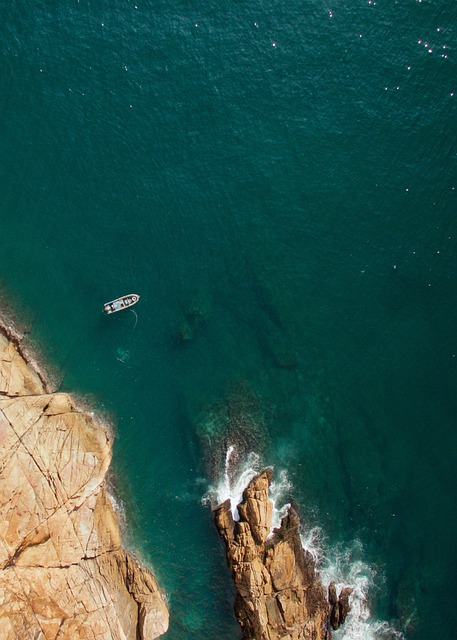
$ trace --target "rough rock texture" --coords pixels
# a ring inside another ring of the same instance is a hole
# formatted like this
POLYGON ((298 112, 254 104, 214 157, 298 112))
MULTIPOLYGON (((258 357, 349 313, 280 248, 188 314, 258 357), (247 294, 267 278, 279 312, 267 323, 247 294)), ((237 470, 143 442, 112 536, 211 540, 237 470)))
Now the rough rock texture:
POLYGON ((0 331, 0 640, 130 640, 155 639, 168 629, 168 611, 154 576, 131 555, 122 549, 117 518, 105 486, 105 477, 111 458, 111 435, 90 414, 77 410, 70 396, 64 393, 50 393, 38 369, 25 359, 17 339, 5 331, 0 331))
POLYGON ((349 609, 350 588, 343 589, 338 599, 335 586, 331 585, 328 594, 320 581, 311 555, 303 549, 299 534, 299 518, 292 507, 284 518, 279 528, 269 537, 272 520, 272 504, 269 498, 269 488, 271 481, 271 471, 267 469, 252 480, 244 492, 242 504, 238 505, 239 521, 234 521, 229 499, 214 510, 216 527, 226 544, 227 558, 237 590, 235 613, 242 629, 242 638, 260 640, 330 640, 332 626, 335 630, 343 622, 349 609))

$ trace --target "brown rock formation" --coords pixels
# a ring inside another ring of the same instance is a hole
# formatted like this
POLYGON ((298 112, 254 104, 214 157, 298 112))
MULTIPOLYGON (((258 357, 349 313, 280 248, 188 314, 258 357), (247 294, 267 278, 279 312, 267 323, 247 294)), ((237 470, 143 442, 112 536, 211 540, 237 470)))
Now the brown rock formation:
POLYGON ((329 640, 331 636, 331 626, 336 629, 342 623, 349 609, 349 588, 343 589, 338 599, 334 585, 330 597, 335 597, 335 602, 328 601, 326 591, 317 575, 312 557, 302 546, 299 534, 299 518, 292 507, 270 538, 269 534, 272 522, 272 504, 269 498, 269 488, 271 481, 271 471, 267 469, 253 479, 244 492, 242 503, 237 507, 241 520, 234 522, 229 499, 214 510, 216 527, 226 544, 227 558, 237 590, 235 613, 242 629, 242 637, 246 639, 265 640, 329 640))
POLYGON ((130 640, 155 639, 168 629, 168 611, 153 574, 121 547, 119 524, 105 485, 105 476, 111 460, 112 436, 92 415, 77 409, 70 396, 64 393, 52 393, 36 367, 25 360, 17 337, 0 330, 0 640, 130 640))

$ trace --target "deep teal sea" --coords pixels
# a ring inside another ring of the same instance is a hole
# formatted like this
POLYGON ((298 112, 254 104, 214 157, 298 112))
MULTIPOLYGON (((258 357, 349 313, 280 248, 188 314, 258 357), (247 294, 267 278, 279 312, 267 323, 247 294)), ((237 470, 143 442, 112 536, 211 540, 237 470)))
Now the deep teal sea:
POLYGON ((200 437, 210 411, 238 388, 255 398, 264 419, 262 435, 252 435, 261 463, 273 466, 302 515, 304 533, 323 554, 322 569, 357 584, 357 601, 347 628, 334 635, 336 639, 404 638, 425 640, 457 637, 453 615, 456 571, 457 345, 457 3, 453 0, 288 0, 218 0, 0 0, 0 273, 2 293, 61 382, 61 389, 79 392, 116 424, 113 483, 128 523, 126 538, 150 561, 169 600, 171 623, 166 640, 231 640, 241 637, 232 610, 234 592, 205 495, 218 480, 209 472, 212 443, 200 437), (142 296, 135 310, 107 317, 100 311, 105 301, 133 291, 142 296))

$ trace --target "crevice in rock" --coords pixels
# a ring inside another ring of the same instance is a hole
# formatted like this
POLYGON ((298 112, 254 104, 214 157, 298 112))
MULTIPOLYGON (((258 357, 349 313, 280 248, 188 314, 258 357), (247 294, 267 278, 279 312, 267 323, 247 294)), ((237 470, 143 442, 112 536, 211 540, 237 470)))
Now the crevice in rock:
POLYGON ((43 538, 35 542, 28 542, 27 540, 23 540, 21 544, 16 550, 9 558, 4 564, 2 568, 6 569, 16 564, 18 559, 27 548, 39 546, 46 543, 50 538, 50 534, 46 533, 43 538))
POLYGON ((54 389, 44 373, 39 368, 31 356, 29 356, 26 349, 22 343, 23 337, 18 334, 10 328, 0 323, 0 331, 14 346, 21 357, 28 366, 38 377, 44 389, 47 393, 51 393, 56 390, 54 389))

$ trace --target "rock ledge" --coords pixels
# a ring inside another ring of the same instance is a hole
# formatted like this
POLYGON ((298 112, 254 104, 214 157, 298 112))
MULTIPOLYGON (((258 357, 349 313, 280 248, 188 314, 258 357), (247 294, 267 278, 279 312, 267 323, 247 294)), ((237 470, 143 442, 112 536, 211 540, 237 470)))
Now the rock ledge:
POLYGON ((78 409, 69 394, 51 392, 44 376, 22 350, 20 339, 6 328, 0 329, 0 640, 152 640, 164 634, 168 627, 168 610, 153 574, 122 548, 118 521, 106 488, 105 478, 112 456, 112 436, 92 415, 78 409))

